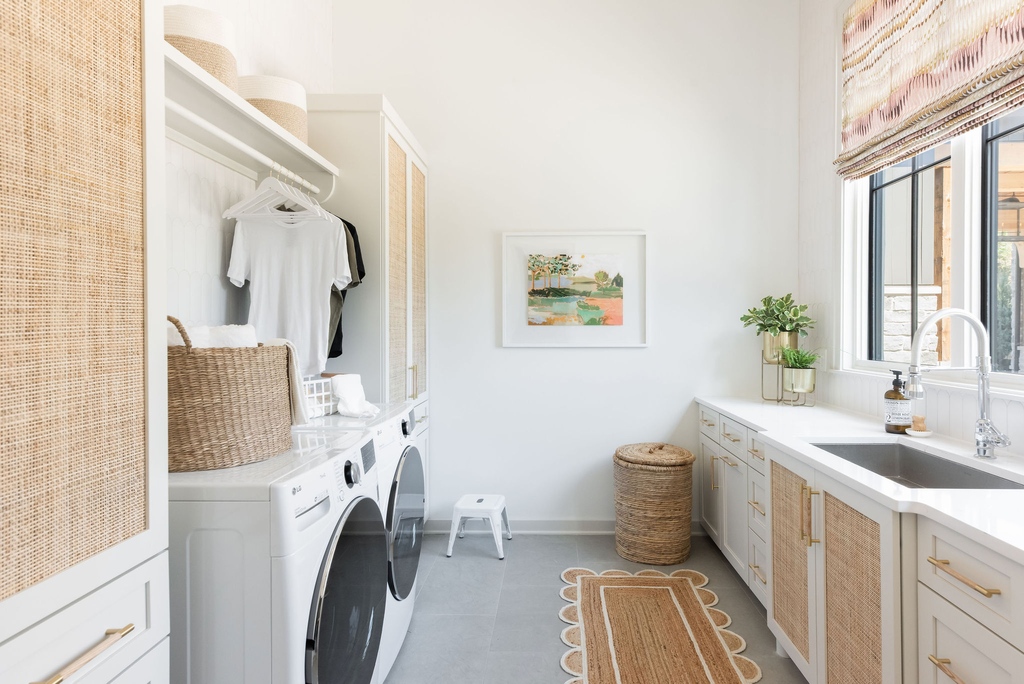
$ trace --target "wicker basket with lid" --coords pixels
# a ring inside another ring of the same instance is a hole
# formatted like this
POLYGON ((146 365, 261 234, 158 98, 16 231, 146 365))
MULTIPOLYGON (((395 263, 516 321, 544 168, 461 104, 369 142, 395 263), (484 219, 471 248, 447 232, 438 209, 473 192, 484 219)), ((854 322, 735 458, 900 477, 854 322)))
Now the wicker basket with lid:
POLYGON ((692 465, 695 457, 686 449, 663 443, 640 443, 619 447, 614 454, 614 495, 616 515, 615 537, 617 554, 628 560, 644 564, 665 565, 680 563, 688 558, 690 551, 690 534, 692 511, 692 465))

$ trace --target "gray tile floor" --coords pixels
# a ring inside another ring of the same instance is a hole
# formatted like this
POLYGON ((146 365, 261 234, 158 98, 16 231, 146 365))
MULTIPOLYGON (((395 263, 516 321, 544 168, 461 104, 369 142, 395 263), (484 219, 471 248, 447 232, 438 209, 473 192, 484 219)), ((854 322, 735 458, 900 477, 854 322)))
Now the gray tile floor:
MULTIPOLYGON (((646 567, 625 561, 616 554, 612 535, 516 535, 512 541, 505 540, 506 560, 498 561, 491 535, 469 534, 456 542, 453 558, 445 558, 447 536, 433 535, 425 537, 419 579, 421 584, 410 632, 386 684, 564 684, 570 677, 559 668, 560 656, 567 650, 559 638, 564 625, 556 615, 565 603, 559 596, 561 570, 578 565, 595 570, 620 569, 635 572, 646 567)), ((762 667, 764 684, 804 683, 804 679, 790 660, 775 655, 775 641, 766 624, 766 612, 708 537, 693 536, 691 557, 683 565, 658 568, 666 572, 688 566, 709 576, 709 588, 721 598, 718 606, 734 619, 731 628, 748 642, 744 654, 762 667)))

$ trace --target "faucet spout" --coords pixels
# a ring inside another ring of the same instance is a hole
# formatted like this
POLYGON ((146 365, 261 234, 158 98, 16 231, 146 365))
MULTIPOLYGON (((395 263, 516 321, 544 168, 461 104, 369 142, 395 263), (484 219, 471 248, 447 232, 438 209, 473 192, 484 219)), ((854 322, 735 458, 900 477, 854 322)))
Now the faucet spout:
MULTIPOLYGON (((979 353, 977 360, 979 417, 975 431, 977 458, 995 459, 994 451, 995 447, 1005 447, 1010 445, 1009 439, 993 425, 990 419, 990 401, 989 374, 991 370, 991 357, 989 351, 989 336, 983 324, 972 314, 964 309, 954 308, 945 308, 938 310, 927 317, 919 326, 915 334, 912 346, 908 378, 907 393, 912 399, 920 399, 924 397, 924 390, 921 381, 922 370, 920 364, 925 331, 937 321, 943 318, 961 318, 970 324, 977 339, 979 353)), ((930 368, 930 370, 945 370, 940 368, 930 368)))

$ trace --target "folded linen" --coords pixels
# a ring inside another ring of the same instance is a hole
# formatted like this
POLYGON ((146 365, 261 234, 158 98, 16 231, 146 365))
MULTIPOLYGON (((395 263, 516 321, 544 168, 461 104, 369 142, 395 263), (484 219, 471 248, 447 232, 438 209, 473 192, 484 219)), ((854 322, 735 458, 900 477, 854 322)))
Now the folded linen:
POLYGON ((331 377, 332 394, 339 400, 337 412, 341 415, 358 418, 373 418, 381 411, 378 407, 366 400, 365 394, 359 374, 342 374, 331 377))
MULTIPOLYGON (((258 346, 255 327, 251 325, 226 325, 222 326, 192 326, 186 329, 193 348, 223 348, 254 347, 258 346)), ((167 346, 184 346, 184 340, 173 324, 168 323, 167 334, 167 346)))
POLYGON ((288 350, 288 370, 289 386, 292 420, 293 425, 303 425, 309 423, 309 412, 303 387, 302 378, 299 368, 298 355, 294 346, 289 340, 281 338, 275 338, 264 343, 268 346, 285 346, 288 350))

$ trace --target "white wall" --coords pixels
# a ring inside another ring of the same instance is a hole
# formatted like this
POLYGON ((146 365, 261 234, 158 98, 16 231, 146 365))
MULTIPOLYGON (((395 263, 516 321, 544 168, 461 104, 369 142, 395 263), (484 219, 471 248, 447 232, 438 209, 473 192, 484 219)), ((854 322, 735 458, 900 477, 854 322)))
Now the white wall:
MULTIPOLYGON (((839 350, 843 259, 841 239, 841 184, 832 163, 838 152, 838 66, 841 13, 850 0, 801 0, 800 5, 800 57, 799 206, 800 230, 799 292, 801 300, 811 305, 811 315, 819 320, 818 329, 808 338, 807 347, 829 350, 832 369, 840 366, 839 350)), ((883 373, 860 373, 846 371, 823 373, 819 381, 818 400, 877 417, 882 432, 883 417, 882 402, 884 392, 891 387, 891 376, 883 373)), ((955 438, 973 442, 974 423, 977 419, 976 389, 933 386, 930 378, 926 381, 928 424, 932 430, 955 438)), ((1013 443, 1009 453, 1024 453, 1024 400, 996 391, 993 395, 992 417, 996 425, 1008 433, 1013 443)))
POLYGON ((384 92, 426 149, 430 163, 429 251, 433 517, 450 519, 451 503, 464 492, 505 493, 512 518, 529 527, 569 528, 613 519, 611 458, 616 445, 663 440, 696 449, 694 394, 757 393, 759 339, 739 323, 738 316, 768 293, 779 295, 796 289, 798 0, 768 3, 753 0, 616 2, 587 0, 492 2, 389 0, 376 2, 336 1, 334 88, 337 92, 384 92), (500 240, 502 231, 579 231, 640 228, 649 234, 649 347, 645 349, 505 349, 500 346, 500 240))

